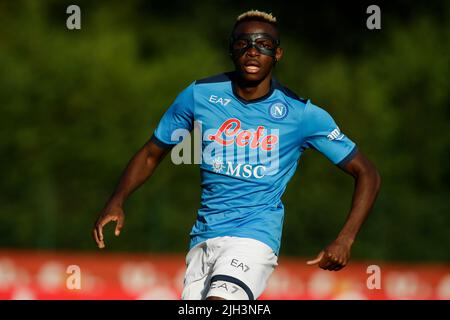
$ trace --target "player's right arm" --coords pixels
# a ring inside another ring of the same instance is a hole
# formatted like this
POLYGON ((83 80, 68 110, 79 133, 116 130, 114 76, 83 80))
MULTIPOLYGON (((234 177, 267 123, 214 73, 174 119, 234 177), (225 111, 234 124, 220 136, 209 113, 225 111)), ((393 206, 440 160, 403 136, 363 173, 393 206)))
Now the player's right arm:
POLYGON ((123 209, 123 204, 130 194, 140 186, 151 176, 158 165, 173 146, 180 142, 183 138, 174 138, 173 133, 180 129, 191 131, 193 127, 194 111, 193 87, 195 82, 182 91, 162 117, 152 137, 134 156, 130 161, 122 175, 118 185, 96 221, 94 227, 93 236, 99 248, 105 248, 103 233, 103 228, 109 221, 116 221, 116 226, 115 235, 118 236, 123 225, 125 216, 123 209))
POLYGON ((103 227, 108 223, 112 221, 116 222, 115 236, 119 236, 121 228, 123 227, 125 216, 123 209, 123 204, 130 194, 139 187, 151 176, 158 165, 164 158, 170 149, 160 147, 151 139, 135 154, 126 167, 114 192, 99 215, 95 223, 93 231, 93 236, 99 248, 105 248, 103 232, 103 227))

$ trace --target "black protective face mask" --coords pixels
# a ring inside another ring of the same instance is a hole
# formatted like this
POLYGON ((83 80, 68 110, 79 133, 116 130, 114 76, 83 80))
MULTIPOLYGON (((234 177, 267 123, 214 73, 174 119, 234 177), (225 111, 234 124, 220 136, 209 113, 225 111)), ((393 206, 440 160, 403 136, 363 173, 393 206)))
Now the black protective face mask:
POLYGON ((229 46, 230 54, 233 58, 239 58, 249 49, 254 47, 261 54, 270 56, 275 58, 276 50, 280 44, 279 39, 275 39, 270 35, 266 33, 243 33, 236 35, 232 35, 230 38, 230 42, 229 46))

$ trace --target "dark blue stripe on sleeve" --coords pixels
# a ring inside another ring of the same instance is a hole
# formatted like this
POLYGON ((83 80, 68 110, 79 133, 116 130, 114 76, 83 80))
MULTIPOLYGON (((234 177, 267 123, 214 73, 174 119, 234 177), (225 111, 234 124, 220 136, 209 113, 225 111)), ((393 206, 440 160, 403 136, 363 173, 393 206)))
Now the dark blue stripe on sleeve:
POLYGON ((154 134, 153 134, 150 140, 158 146, 164 149, 171 148, 175 146, 177 144, 167 144, 158 139, 154 134))
POLYGON ((344 166, 349 162, 356 156, 358 149, 356 145, 355 145, 350 153, 336 165, 340 166, 338 167, 342 167, 344 166))

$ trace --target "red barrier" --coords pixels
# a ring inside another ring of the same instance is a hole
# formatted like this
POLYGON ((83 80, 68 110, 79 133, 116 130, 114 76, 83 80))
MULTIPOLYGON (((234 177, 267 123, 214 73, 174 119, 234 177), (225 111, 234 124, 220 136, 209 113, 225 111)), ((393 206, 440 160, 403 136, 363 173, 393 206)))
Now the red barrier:
MULTIPOLYGON (((111 254, 103 252, 86 254, 78 253, 14 251, 0 251, 0 299, 179 299, 185 267, 184 256, 177 255, 111 254)), ((306 260, 281 257, 279 261, 279 266, 273 274, 261 299, 450 299, 450 265, 404 265, 379 262, 370 263, 352 262, 344 269, 338 272, 323 271, 317 267, 310 267, 305 265, 306 260)))

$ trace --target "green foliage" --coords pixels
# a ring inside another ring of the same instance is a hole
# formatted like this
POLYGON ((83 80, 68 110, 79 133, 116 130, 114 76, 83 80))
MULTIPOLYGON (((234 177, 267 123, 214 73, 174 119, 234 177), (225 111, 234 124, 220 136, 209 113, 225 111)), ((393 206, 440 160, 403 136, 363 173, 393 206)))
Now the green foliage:
MULTIPOLYGON (((90 234, 94 219, 112 191, 127 161, 151 135, 160 117, 181 89, 194 80, 231 69, 226 52, 227 36, 234 16, 241 11, 236 3, 218 15, 208 14, 218 9, 212 5, 186 7, 174 14, 164 8, 144 5, 145 1, 131 1, 127 5, 82 3, 82 31, 68 31, 65 26, 65 4, 55 1, 0 2, 0 77, 1 129, 0 144, 2 175, 0 182, 0 246, 15 248, 45 248, 91 250, 95 248, 90 234)), ((428 11, 405 20, 392 15, 381 31, 364 31, 364 35, 354 40, 355 51, 347 50, 348 39, 340 47, 336 44, 327 52, 322 38, 310 39, 311 33, 301 36, 294 30, 287 30, 282 39, 285 56, 277 67, 277 78, 299 94, 326 108, 345 131, 379 168, 383 179, 382 191, 371 216, 356 242, 354 256, 361 259, 448 261, 450 244, 448 235, 450 206, 448 199, 450 192, 449 70, 450 32, 449 19, 438 20, 428 11)), ((184 252, 200 198, 198 167, 192 166, 176 166, 166 160, 147 184, 134 194, 126 204, 127 220, 119 240, 112 237, 112 226, 106 228, 106 241, 111 250, 184 252)), ((318 154, 309 150, 301 160, 298 171, 289 185, 284 198, 286 210, 282 254, 312 256, 337 234, 350 207, 352 188, 352 180, 318 154)), ((296 22, 294 13, 280 7, 280 21, 296 22)))

